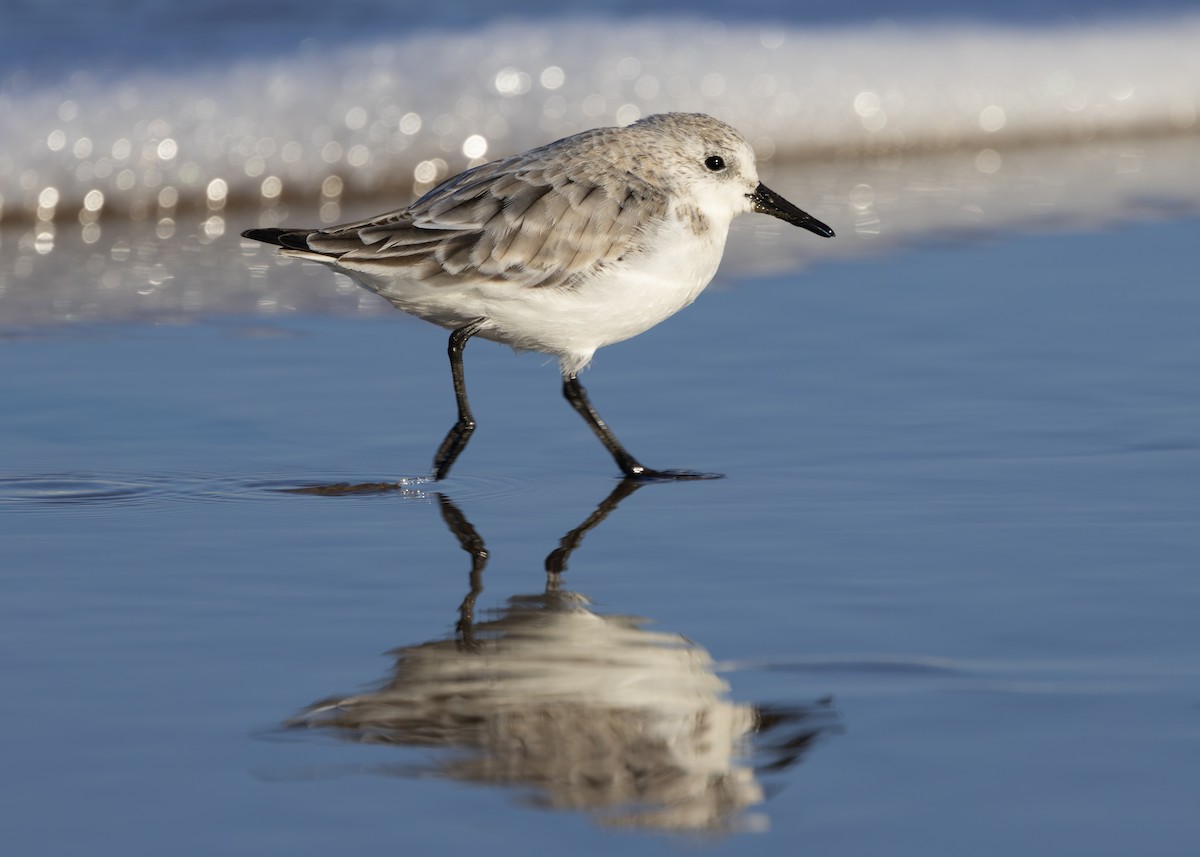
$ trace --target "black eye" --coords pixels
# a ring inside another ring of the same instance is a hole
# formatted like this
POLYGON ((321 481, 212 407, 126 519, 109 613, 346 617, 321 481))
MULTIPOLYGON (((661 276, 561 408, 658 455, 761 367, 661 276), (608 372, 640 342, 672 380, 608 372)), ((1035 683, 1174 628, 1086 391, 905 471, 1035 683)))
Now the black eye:
POLYGON ((720 156, 713 155, 706 158, 704 162, 705 165, 710 171, 717 172, 725 169, 726 165, 724 161, 720 156))

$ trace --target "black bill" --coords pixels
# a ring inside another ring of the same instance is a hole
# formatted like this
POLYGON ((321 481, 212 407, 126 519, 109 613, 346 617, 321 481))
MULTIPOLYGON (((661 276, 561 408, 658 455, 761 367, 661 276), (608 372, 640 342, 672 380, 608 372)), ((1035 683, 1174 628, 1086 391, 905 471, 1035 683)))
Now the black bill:
POLYGON ((748 195, 754 211, 776 217, 796 226, 802 227, 823 237, 834 237, 835 233, 830 227, 816 219, 772 191, 764 185, 760 183, 754 193, 748 195))

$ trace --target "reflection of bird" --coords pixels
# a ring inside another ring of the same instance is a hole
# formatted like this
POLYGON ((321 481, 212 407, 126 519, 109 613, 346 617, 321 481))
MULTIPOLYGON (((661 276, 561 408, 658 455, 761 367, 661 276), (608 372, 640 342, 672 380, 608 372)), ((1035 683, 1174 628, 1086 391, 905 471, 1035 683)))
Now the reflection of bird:
POLYGON ((435 761, 433 771, 456 780, 527 788, 542 807, 588 811, 602 824, 685 831, 736 830, 744 810, 764 800, 755 770, 776 770, 793 765, 819 735, 837 726, 830 702, 767 709, 728 700, 728 685, 716 675, 709 653, 677 634, 649 631, 635 618, 601 615, 589 609, 586 597, 558 589, 560 574, 572 549, 640 483, 626 480, 547 558, 547 591, 537 595, 512 597, 493 619, 474 622, 474 607, 487 554, 479 535, 450 500, 440 497, 444 518, 473 559, 471 592, 462 604, 456 638, 396 649, 397 662, 391 679, 377 690, 317 703, 289 722, 292 727, 325 729, 356 741, 465 751, 435 761))
POLYGON ((452 331, 449 352, 459 418, 434 457, 434 476, 445 477, 475 428, 463 381, 462 352, 469 338, 479 336, 523 350, 539 351, 559 358, 566 398, 597 434, 626 477, 697 478, 701 474, 647 469, 625 450, 593 408, 577 378, 598 348, 640 334, 691 303, 711 280, 720 261, 731 219, 749 210, 769 214, 828 238, 834 231, 760 184, 751 145, 736 130, 700 113, 650 116, 628 127, 596 129, 472 169, 446 181, 407 208, 361 222, 321 229, 250 229, 243 236, 282 247, 282 254, 325 263, 407 312, 452 331))

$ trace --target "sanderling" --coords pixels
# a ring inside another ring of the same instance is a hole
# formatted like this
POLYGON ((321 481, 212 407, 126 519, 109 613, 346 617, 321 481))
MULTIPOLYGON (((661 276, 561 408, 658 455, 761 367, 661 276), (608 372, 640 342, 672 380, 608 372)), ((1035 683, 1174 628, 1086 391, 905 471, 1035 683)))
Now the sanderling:
POLYGON ((768 214, 827 238, 835 232, 759 182, 754 152, 744 137, 730 126, 703 114, 670 113, 649 116, 626 127, 595 129, 473 168, 444 182, 406 208, 354 223, 322 229, 251 228, 242 236, 282 247, 281 254, 325 263, 406 312, 450 330, 449 355, 459 417, 434 456, 433 477, 445 478, 475 429, 464 382, 462 352, 472 336, 558 357, 565 397, 596 434, 627 478, 696 479, 709 474, 647 468, 625 450, 590 402, 577 377, 598 348, 640 334, 690 304, 716 274, 732 217, 750 211, 768 214))

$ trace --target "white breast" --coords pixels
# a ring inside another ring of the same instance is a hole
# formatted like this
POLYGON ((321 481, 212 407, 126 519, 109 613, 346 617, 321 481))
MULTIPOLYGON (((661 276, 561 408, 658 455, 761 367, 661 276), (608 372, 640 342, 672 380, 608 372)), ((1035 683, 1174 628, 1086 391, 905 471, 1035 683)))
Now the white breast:
POLYGON ((559 356, 565 374, 580 370, 589 360, 596 349, 640 334, 692 303, 714 276, 723 254, 728 221, 697 234, 689 220, 670 219, 655 239, 652 251, 640 254, 629 262, 612 266, 601 275, 567 289, 527 289, 518 301, 501 286, 481 288, 481 313, 492 321, 480 335, 525 350, 535 350, 559 356))

